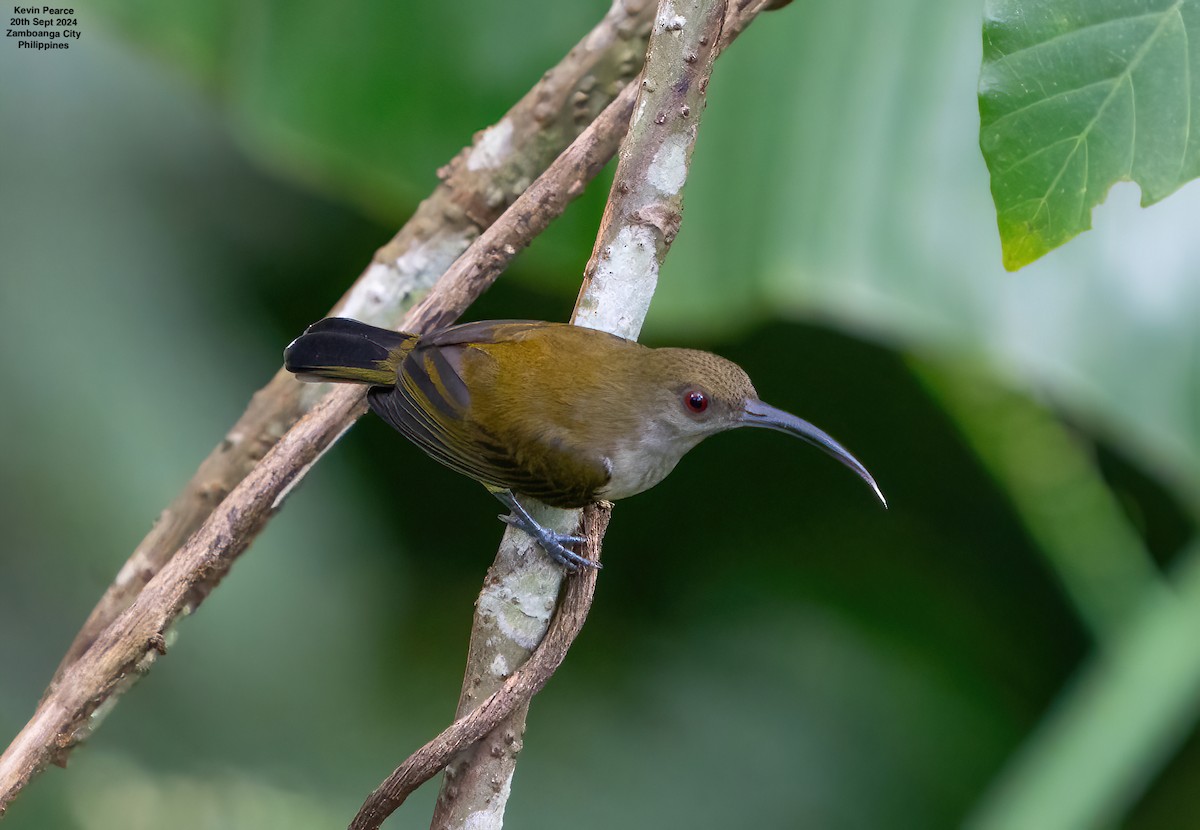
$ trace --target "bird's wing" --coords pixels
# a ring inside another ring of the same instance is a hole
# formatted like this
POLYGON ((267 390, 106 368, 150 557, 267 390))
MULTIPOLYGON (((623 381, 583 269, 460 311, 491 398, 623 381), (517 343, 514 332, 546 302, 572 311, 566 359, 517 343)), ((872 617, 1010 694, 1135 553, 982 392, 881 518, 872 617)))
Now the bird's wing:
POLYGON ((444 347, 482 345, 518 340, 529 334, 544 330, 553 330, 570 324, 528 320, 492 320, 464 323, 439 330, 422 337, 421 347, 444 347))
MULTIPOLYGON (((581 507, 595 500, 597 492, 607 484, 612 472, 604 458, 573 443, 569 435, 539 426, 512 425, 501 435, 487 429, 470 416, 470 392, 461 375, 463 351, 482 341, 471 337, 486 333, 489 340, 507 335, 495 333, 496 322, 468 324, 454 328, 487 327, 492 331, 461 332, 463 336, 423 342, 401 363, 396 387, 374 387, 367 393, 371 409, 437 461, 492 488, 507 489, 559 507, 581 507)), ((528 324, 512 321, 499 325, 525 328, 528 324)))
POLYGON ((506 436, 504 441, 496 445, 503 452, 489 457, 492 468, 505 476, 505 487, 519 494, 530 496, 552 506, 568 508, 582 507, 597 500, 598 494, 611 480, 611 465, 602 455, 573 441, 570 435, 543 430, 529 431, 519 429, 506 436))
POLYGON ((574 333, 592 340, 599 339, 630 346, 631 341, 610 333, 569 323, 510 319, 504 320, 479 321, 456 325, 436 331, 422 337, 420 343, 422 347, 433 347, 484 345, 537 338, 541 335, 560 336, 565 332, 574 333))

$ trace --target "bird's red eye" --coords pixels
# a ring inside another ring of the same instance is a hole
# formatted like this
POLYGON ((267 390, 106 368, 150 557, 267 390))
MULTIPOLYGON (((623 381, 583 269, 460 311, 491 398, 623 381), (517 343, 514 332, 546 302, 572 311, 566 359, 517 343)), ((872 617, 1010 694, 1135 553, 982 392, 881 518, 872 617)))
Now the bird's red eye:
POLYGON ((708 396, 702 392, 693 390, 684 393, 684 401, 685 405, 690 412, 697 414, 702 413, 708 408, 709 402, 708 396))

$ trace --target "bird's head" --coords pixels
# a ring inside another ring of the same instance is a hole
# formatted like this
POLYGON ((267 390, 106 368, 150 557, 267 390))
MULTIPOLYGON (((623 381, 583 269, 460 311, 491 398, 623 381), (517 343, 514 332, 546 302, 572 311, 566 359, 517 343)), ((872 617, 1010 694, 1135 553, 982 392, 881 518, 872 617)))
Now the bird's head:
POLYGON ((857 473, 872 489, 885 507, 886 500, 871 474, 851 453, 826 433, 810 423, 761 401, 747 374, 735 363, 708 352, 684 349, 653 349, 652 370, 656 376, 655 391, 659 423, 664 425, 689 447, 710 435, 740 427, 761 427, 783 432, 818 447, 857 473))

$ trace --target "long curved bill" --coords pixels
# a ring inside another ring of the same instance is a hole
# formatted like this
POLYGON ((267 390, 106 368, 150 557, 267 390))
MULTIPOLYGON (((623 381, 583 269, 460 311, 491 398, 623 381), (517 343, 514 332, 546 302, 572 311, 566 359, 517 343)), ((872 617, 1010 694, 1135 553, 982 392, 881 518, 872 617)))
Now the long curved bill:
POLYGON ((847 450, 829 435, 809 422, 755 399, 747 402, 740 420, 741 425, 766 428, 782 432, 801 439, 821 449, 851 469, 867 482, 884 506, 887 507, 886 499, 872 476, 862 464, 847 450))

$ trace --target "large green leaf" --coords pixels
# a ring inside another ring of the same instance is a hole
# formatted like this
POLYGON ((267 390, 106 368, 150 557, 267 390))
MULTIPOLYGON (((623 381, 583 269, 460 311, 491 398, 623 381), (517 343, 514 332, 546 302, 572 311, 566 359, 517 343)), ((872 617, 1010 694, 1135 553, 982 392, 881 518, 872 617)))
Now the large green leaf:
POLYGON ((1093 0, 1083 3, 1055 0, 990 0, 987 5, 979 102, 981 121, 980 144, 989 168, 1006 269, 1017 270, 1091 227, 1091 212, 1116 181, 1131 180, 1141 185, 1143 207, 1163 198, 1197 175, 1200 161, 1200 53, 1188 47, 1200 37, 1200 4, 1194 0, 1093 0))

